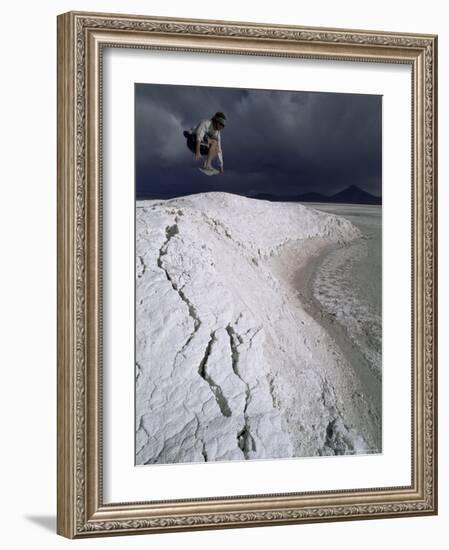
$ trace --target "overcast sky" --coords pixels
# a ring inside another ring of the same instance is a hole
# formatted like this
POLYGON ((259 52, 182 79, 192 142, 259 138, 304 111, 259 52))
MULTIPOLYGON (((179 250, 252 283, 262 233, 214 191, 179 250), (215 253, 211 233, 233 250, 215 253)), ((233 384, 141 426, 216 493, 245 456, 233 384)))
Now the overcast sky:
POLYGON ((351 185, 355 185, 377 196, 381 195, 381 96, 348 94, 149 84, 135 84, 136 197, 163 198, 208 191, 226 191, 246 194, 269 193, 285 197, 315 190, 328 196, 351 185), (210 178, 198 170, 203 161, 196 161, 187 146, 182 132, 205 118, 211 118, 216 111, 224 111, 228 122, 221 134, 225 173, 210 178))

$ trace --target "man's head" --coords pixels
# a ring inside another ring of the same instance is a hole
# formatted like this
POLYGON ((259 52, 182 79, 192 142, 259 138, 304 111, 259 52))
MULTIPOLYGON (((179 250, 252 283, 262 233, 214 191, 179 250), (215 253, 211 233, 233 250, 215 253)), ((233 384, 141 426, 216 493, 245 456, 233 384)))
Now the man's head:
POLYGON ((216 112, 212 119, 212 120, 215 127, 220 130, 225 127, 226 119, 225 115, 221 112, 216 112))

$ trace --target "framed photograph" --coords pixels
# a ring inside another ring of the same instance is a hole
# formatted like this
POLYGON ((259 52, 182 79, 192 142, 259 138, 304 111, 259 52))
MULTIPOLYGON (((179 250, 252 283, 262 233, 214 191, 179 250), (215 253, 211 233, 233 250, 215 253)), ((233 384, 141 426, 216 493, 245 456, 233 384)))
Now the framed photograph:
POLYGON ((437 37, 432 35, 321 28, 242 22, 71 12, 58 16, 58 533, 68 538, 437 514, 437 315, 436 306, 437 280, 437 37))

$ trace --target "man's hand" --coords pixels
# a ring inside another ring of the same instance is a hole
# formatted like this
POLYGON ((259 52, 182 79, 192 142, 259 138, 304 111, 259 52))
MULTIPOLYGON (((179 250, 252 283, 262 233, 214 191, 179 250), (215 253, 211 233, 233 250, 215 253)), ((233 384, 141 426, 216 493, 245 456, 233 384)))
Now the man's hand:
POLYGON ((219 170, 221 175, 222 174, 224 173, 224 168, 222 165, 219 170))
POLYGON ((199 151, 198 150, 195 154, 195 160, 199 160, 201 159, 201 155, 199 151))

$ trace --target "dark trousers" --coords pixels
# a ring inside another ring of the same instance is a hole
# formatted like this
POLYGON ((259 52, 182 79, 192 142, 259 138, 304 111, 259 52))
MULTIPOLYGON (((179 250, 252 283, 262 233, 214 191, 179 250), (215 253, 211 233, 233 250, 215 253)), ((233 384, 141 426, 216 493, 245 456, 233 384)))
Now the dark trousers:
MULTIPOLYGON (((196 153, 196 135, 190 133, 184 130, 183 134, 187 139, 186 146, 194 153, 196 153)), ((209 146, 206 141, 204 137, 200 145, 200 154, 203 155, 207 156, 209 151, 209 146)))

